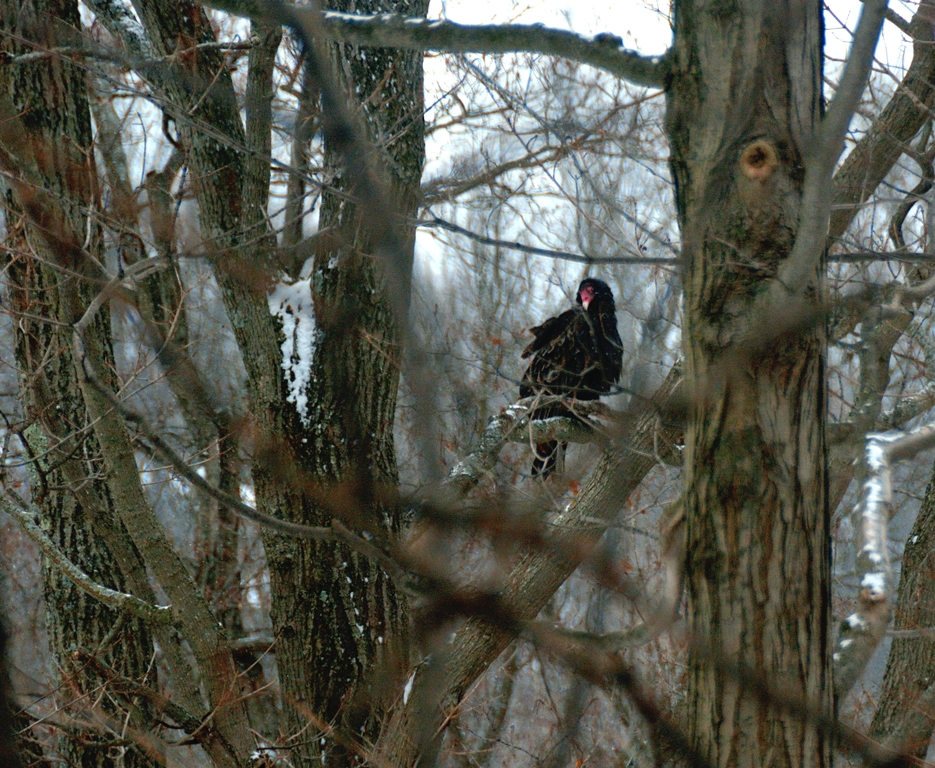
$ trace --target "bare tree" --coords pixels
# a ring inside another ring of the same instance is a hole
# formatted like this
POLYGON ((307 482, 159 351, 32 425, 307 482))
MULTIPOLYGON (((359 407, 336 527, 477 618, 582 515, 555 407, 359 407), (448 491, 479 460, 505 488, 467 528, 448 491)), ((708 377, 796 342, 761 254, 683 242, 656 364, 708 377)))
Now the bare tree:
MULTIPOLYGON (((931 18, 927 1, 907 23, 879 2, 866 2, 844 67, 823 110, 822 8, 751 0, 716 11, 692 0, 675 2, 673 48, 661 58, 627 51, 619 38, 515 24, 473 27, 426 19, 427 3, 318 8, 222 2, 223 14, 186 1, 89 2, 85 30, 76 5, 10 1, 4 9, 0 136, 6 234, 5 308, 13 318, 20 410, 6 412, 11 460, 29 467, 28 490, 5 475, 3 506, 44 553, 49 634, 63 685, 60 712, 31 711, 60 737, 60 752, 81 763, 160 762, 174 731, 220 766, 265 762, 411 765, 494 755, 523 703, 526 661, 537 667, 553 723, 543 751, 556 766, 584 758, 588 717, 628 728, 631 759, 710 765, 828 765, 837 746, 879 763, 929 742, 932 720, 898 716, 892 702, 909 683, 932 691, 920 642, 894 653, 874 731, 886 752, 837 719, 838 708, 887 630, 891 589, 886 535, 897 463, 931 443, 931 428, 871 437, 858 475, 867 490, 857 510, 856 606, 835 645, 832 634, 832 516, 853 477, 868 432, 903 427, 933 407, 931 391, 915 384, 930 355, 930 222, 909 215, 931 200, 931 18), (531 402, 513 403, 522 333, 595 264, 612 276, 624 301, 630 385, 606 406, 575 407, 578 419, 529 420, 531 402), (635 583, 611 534, 651 473, 670 487, 644 504, 660 517, 653 588, 635 583), (913 40, 916 58, 885 104, 863 102, 876 44, 885 16, 913 40), (522 447, 546 438, 590 444, 591 471, 542 484, 522 477, 522 447), (451 136, 450 161, 424 182, 424 51, 452 52, 429 134, 451 136), (637 671, 649 642, 678 654, 679 637, 688 647, 685 691, 667 699, 637 671), (446 729, 470 704, 477 678, 518 638, 524 643, 502 667, 482 733, 468 734, 468 714, 446 748, 446 729), (457 292, 412 285, 417 228, 439 233, 457 292), (567 594, 630 601, 619 632, 603 618, 569 627, 554 595, 578 571, 567 594), (122 99, 146 99, 146 137, 164 148, 158 171, 131 138, 122 99), (868 128, 839 161, 856 112, 868 128), (656 143, 664 131, 671 151, 671 188, 656 143), (201 531, 186 545, 173 504, 201 531), (892 204, 875 190, 883 183, 900 192, 892 204), (511 56, 478 63, 465 52, 511 56), (143 483, 156 475, 166 478, 154 494, 143 483), (873 214, 854 215, 875 193, 873 214), (877 237, 877 214, 894 250, 877 237), (680 335, 685 361, 671 366, 680 335), (549 686, 571 680, 567 697, 549 686)), ((915 588, 927 566, 908 549, 898 610, 912 623, 927 623, 915 588)))

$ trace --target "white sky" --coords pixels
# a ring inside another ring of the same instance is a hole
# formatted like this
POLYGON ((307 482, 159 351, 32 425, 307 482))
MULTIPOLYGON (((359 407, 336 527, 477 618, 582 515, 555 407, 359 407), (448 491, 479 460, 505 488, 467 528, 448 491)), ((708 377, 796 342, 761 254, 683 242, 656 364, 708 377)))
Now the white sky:
MULTIPOLYGON (((444 17, 460 23, 477 24, 512 22, 523 23, 540 23, 550 26, 569 29, 585 34, 607 32, 619 35, 628 47, 647 55, 662 54, 671 44, 668 0, 625 0, 618 2, 603 0, 577 0, 573 4, 565 0, 518 0, 514 3, 499 3, 482 0, 431 0, 429 17, 444 17)), ((850 41, 850 35, 839 28, 838 19, 850 30, 856 23, 862 4, 859 0, 826 0, 829 11, 826 15, 826 53, 833 58, 843 58, 850 41)), ((901 66, 905 47, 901 34, 890 24, 885 24, 877 58, 891 66, 901 66)), ((906 19, 911 18, 917 4, 892 0, 889 7, 906 19)))
POLYGON ((432 0, 428 14, 433 17, 443 16, 453 21, 468 24, 482 24, 512 22, 529 24, 540 23, 553 27, 569 29, 585 34, 608 32, 621 36, 627 46, 646 54, 662 54, 672 41, 668 18, 668 3, 649 0, 626 0, 622 2, 610 2, 606 0, 583 1, 572 4, 565 0, 518 0, 515 5, 474 0, 432 0))

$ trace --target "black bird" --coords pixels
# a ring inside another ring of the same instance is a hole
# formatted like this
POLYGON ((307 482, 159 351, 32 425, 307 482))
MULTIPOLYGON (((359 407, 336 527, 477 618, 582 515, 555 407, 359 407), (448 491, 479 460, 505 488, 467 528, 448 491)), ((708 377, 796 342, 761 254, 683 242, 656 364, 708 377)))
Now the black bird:
MULTIPOLYGON (((597 400, 601 394, 608 393, 621 376, 623 348, 617 329, 613 294, 609 286, 601 280, 588 278, 580 283, 576 296, 577 306, 531 329, 536 338, 522 351, 522 358, 533 357, 522 378, 520 389, 520 398, 536 395, 557 395, 580 400, 597 400)), ((536 455, 532 468, 532 475, 546 477, 553 471, 559 449, 564 451, 565 443, 560 448, 556 440, 536 444, 536 455)), ((534 419, 573 415, 567 406, 557 403, 536 408, 530 416, 534 419)))

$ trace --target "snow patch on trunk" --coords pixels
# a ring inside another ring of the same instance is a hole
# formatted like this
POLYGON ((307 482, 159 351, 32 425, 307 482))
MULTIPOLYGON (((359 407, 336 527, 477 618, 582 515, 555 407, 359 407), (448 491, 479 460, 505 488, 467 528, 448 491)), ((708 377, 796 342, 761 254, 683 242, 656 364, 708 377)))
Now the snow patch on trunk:
POLYGON ((292 283, 281 282, 276 284, 268 296, 270 312, 281 319, 284 339, 281 346, 282 354, 282 364, 288 391, 287 400, 294 404, 303 424, 308 426, 307 389, 311 379, 311 371, 315 348, 315 336, 316 326, 311 295, 311 278, 306 278, 292 283))

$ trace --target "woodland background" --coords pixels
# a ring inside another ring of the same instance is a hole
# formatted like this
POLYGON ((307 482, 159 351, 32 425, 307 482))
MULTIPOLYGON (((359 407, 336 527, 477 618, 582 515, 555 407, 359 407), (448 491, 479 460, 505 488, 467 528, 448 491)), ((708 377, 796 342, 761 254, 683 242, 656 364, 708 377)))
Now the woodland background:
MULTIPOLYGON (((133 3, 1 0, 0 123, 4 224, 0 367, 4 500, 0 520, 3 597, 16 740, 26 766, 406 764, 387 722, 445 766, 633 766, 675 763, 684 758, 688 644, 683 620, 647 640, 634 635, 614 651, 639 682, 597 673, 542 627, 580 631, 583 644, 651 622, 672 562, 665 525, 683 491, 679 444, 684 420, 652 399, 683 354, 683 272, 663 92, 600 68, 509 42, 490 52, 425 53, 406 51, 322 42, 324 30, 274 4, 245 18, 181 1, 133 3), (600 416, 607 435, 643 431, 630 493, 615 493, 596 528, 587 514, 605 442, 573 444, 563 476, 543 484, 530 479, 529 431, 495 452, 464 502, 443 480, 475 448, 490 420, 516 399, 529 327, 567 307, 587 274, 612 285, 625 352, 620 390, 604 402, 631 420, 600 416), (427 734, 435 701, 408 702, 434 685, 412 686, 410 664, 436 673, 449 637, 474 619, 516 636, 476 680, 442 703, 445 727, 427 734), (564 561, 536 627, 521 625, 494 600, 529 551, 564 561), (591 544, 555 545, 546 534, 578 502, 591 544), (252 509, 307 528, 279 530, 243 518, 252 509), (83 570, 89 582, 78 590, 53 550, 83 570), (408 726, 382 715, 408 711, 408 726), (172 623, 153 605, 174 605, 172 623)), ((853 613, 862 584, 859 464, 867 431, 923 425, 935 406, 935 343, 930 278, 935 249, 934 43, 929 4, 892 6, 836 172, 827 266, 827 415, 832 553, 831 624, 853 613)), ((900 587, 891 627, 855 687, 836 703, 839 723, 923 758, 932 733, 935 671, 935 506, 931 454, 920 453, 896 468, 887 546, 900 587)), ((825 99, 835 94, 859 9, 843 4, 826 9, 825 99)), ((547 18, 553 27, 626 35, 622 44, 658 55, 626 20, 582 6, 547 18)), ((412 1, 333 9, 458 18, 459 7, 412 1)), ((543 7, 491 9, 503 24, 542 19, 543 7)), ((884 761, 849 731, 838 730, 852 760, 884 761)), ((667 28, 671 8, 649 11, 667 28)), ((794 711, 775 690, 763 697, 794 711)), ((335 22, 327 35, 350 40, 335 22)))

